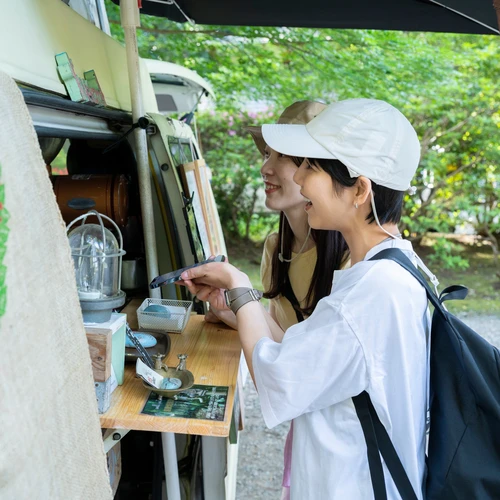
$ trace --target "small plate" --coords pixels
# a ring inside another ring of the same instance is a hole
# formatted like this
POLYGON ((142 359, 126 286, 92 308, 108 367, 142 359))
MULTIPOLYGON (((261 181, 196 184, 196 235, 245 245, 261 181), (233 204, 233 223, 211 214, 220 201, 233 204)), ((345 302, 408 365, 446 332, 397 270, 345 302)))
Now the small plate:
MULTIPOLYGON (((157 340, 157 344, 150 348, 144 349, 152 356, 157 354, 161 354, 167 356, 170 350, 171 340, 169 334, 156 332, 138 330, 134 332, 141 333, 146 333, 152 335, 157 340)), ((135 362, 139 356, 138 351, 133 347, 125 347, 125 362, 135 362)))
POLYGON ((168 368, 168 370, 163 369, 155 371, 165 377, 173 378, 177 378, 181 380, 182 384, 180 388, 172 390, 162 389, 158 389, 154 387, 143 381, 143 386, 149 390, 157 394, 162 396, 171 397, 188 389, 192 387, 194 383, 194 377, 192 373, 188 370, 177 371, 176 368, 168 368))
MULTIPOLYGON (((135 331, 137 332, 132 332, 141 345, 145 349, 154 347, 157 343, 157 339, 152 335, 148 333, 143 332, 139 332, 135 331)), ((127 335, 125 346, 129 348, 134 348, 134 345, 127 335)))

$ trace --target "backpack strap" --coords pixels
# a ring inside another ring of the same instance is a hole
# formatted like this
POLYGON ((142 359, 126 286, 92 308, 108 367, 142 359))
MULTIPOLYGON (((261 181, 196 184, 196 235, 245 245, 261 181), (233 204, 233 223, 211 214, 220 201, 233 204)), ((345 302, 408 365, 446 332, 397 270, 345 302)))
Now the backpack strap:
MULTIPOLYGON (((386 500, 387 496, 385 488, 384 475, 379 453, 382 455, 393 480, 403 500, 417 500, 416 495, 389 436, 378 416, 368 393, 365 391, 359 395, 352 398, 359 419, 364 433, 367 446, 368 458, 371 478, 375 496, 375 500, 386 500)), ((439 297, 433 291, 426 280, 401 249, 393 248, 383 250, 369 260, 379 260, 386 259, 395 261, 415 278, 426 290, 427 298, 440 313, 445 317, 447 312, 442 303, 447 300, 464 299, 468 292, 467 288, 459 285, 451 286, 442 291, 439 297)), ((432 282, 436 286, 437 279, 432 282)), ((426 274, 432 274, 427 270, 426 274)))
MULTIPOLYGON (((380 457, 381 454, 402 499, 407 500, 418 500, 415 492, 386 430, 378 416, 368 393, 365 391, 352 398, 365 438, 371 479, 374 492, 375 500, 386 500, 387 496, 383 469, 380 457)), ((406 270, 425 288, 428 299, 438 311, 443 312, 441 301, 432 290, 427 282, 408 257, 400 249, 391 248, 383 250, 369 260, 380 260, 384 259, 393 260, 406 270)))
POLYGON ((468 293, 468 288, 462 285, 453 285, 444 289, 440 294, 439 299, 441 303, 447 300, 461 300, 465 299, 468 293))
POLYGON ((352 398, 356 412, 361 424, 367 447, 367 452, 370 474, 375 500, 387 500, 387 495, 385 485, 384 473, 380 456, 379 447, 368 405, 366 401, 366 396, 369 397, 365 390, 364 392, 352 398))
POLYGON ((282 290, 282 295, 290 302, 295 312, 297 319, 299 323, 303 321, 304 317, 300 309, 300 304, 293 291, 288 275, 287 274, 286 278, 283 291, 282 290))
POLYGON ((402 499, 403 500, 417 500, 417 497, 389 436, 384 426, 378 416, 368 393, 364 391, 360 394, 352 398, 366 440, 369 466, 371 479, 374 492, 375 500, 387 500, 384 476, 380 455, 381 454, 402 499))

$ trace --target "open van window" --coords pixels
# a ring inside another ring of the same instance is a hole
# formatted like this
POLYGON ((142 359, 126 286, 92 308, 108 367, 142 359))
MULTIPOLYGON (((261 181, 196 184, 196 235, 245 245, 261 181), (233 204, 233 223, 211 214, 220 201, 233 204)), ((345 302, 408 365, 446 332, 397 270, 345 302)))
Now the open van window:
POLYGON ((176 166, 187 163, 191 162, 198 158, 195 150, 193 144, 189 141, 179 139, 170 137, 168 143, 171 155, 174 162, 176 166))
MULTIPOLYGON (((119 228, 107 227, 112 232, 121 232, 125 254, 121 262, 121 288, 130 300, 140 301, 152 294, 156 299, 193 300, 186 288, 171 284, 150 292, 148 275, 157 276, 200 262, 211 255, 216 242, 219 248, 225 247, 210 182, 210 172, 203 159, 196 135, 187 120, 175 119, 180 116, 192 117, 203 95, 214 95, 209 84, 191 70, 157 61, 151 62, 151 72, 144 60, 139 59, 135 70, 140 74, 141 88, 132 90, 127 69, 127 50, 109 35, 103 0, 19 0, 8 4, 7 21, 0 33, 0 42, 6 49, 0 55, 0 69, 10 87, 19 86, 34 127, 55 198, 66 226, 80 216, 94 210, 110 218, 119 228), (185 178, 185 165, 196 165, 198 176, 188 184, 185 178), (132 114, 132 100, 140 97, 143 105, 132 114), (12 43, 22 31, 22 43, 12 43), (167 109, 159 109, 158 103, 168 102, 167 109), (202 205, 206 208, 202 214, 198 208, 202 205), (99 92, 98 100, 91 91, 99 92)), ((205 303, 194 300, 193 309, 199 313, 207 312, 205 303)), ((46 177, 44 196, 49 194, 52 212, 55 203, 46 177)), ((232 370, 230 378, 220 384, 236 386, 236 370, 232 370)), ((238 347, 231 336, 230 342, 236 349, 230 360, 239 360, 238 347)), ((143 459, 130 458, 136 468, 143 459)), ((109 387, 110 376, 99 387, 109 387)), ((135 312, 137 306, 133 303, 127 307, 135 312)), ((174 460, 168 467, 178 470, 174 460)), ((33 157, 39 155, 35 142, 33 157)), ((55 265, 48 273, 58 273, 55 265)), ((196 318, 196 324, 201 325, 201 318, 196 318)), ((176 444, 169 442, 169 450, 176 444)))
POLYGON ((109 23, 105 7, 104 0, 60 0, 97 27, 109 35, 110 35, 109 23))

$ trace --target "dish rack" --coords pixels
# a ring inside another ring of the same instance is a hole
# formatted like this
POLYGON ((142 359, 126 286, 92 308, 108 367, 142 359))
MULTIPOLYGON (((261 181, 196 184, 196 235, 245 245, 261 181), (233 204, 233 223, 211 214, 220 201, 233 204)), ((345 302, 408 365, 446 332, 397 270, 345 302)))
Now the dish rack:
POLYGON ((192 301, 183 301, 166 299, 146 298, 137 310, 138 325, 139 329, 173 333, 182 333, 187 324, 192 308, 192 301), (145 309, 152 305, 158 305, 166 307, 170 314, 167 318, 163 312, 146 312, 145 309))

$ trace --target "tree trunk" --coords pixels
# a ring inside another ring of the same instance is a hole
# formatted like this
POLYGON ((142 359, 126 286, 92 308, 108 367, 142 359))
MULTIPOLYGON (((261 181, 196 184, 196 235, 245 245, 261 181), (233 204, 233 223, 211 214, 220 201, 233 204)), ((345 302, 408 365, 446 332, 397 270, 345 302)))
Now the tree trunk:
POLYGON ((485 229, 486 239, 491 242, 494 259, 494 263, 498 273, 499 270, 500 272, 499 265, 499 247, 498 242, 495 236, 490 230, 489 228, 485 226, 484 231, 485 229))
POLYGON ((231 219, 233 223, 233 231, 234 235, 238 235, 239 236, 238 226, 238 222, 237 211, 236 205, 233 204, 231 210, 231 219))

